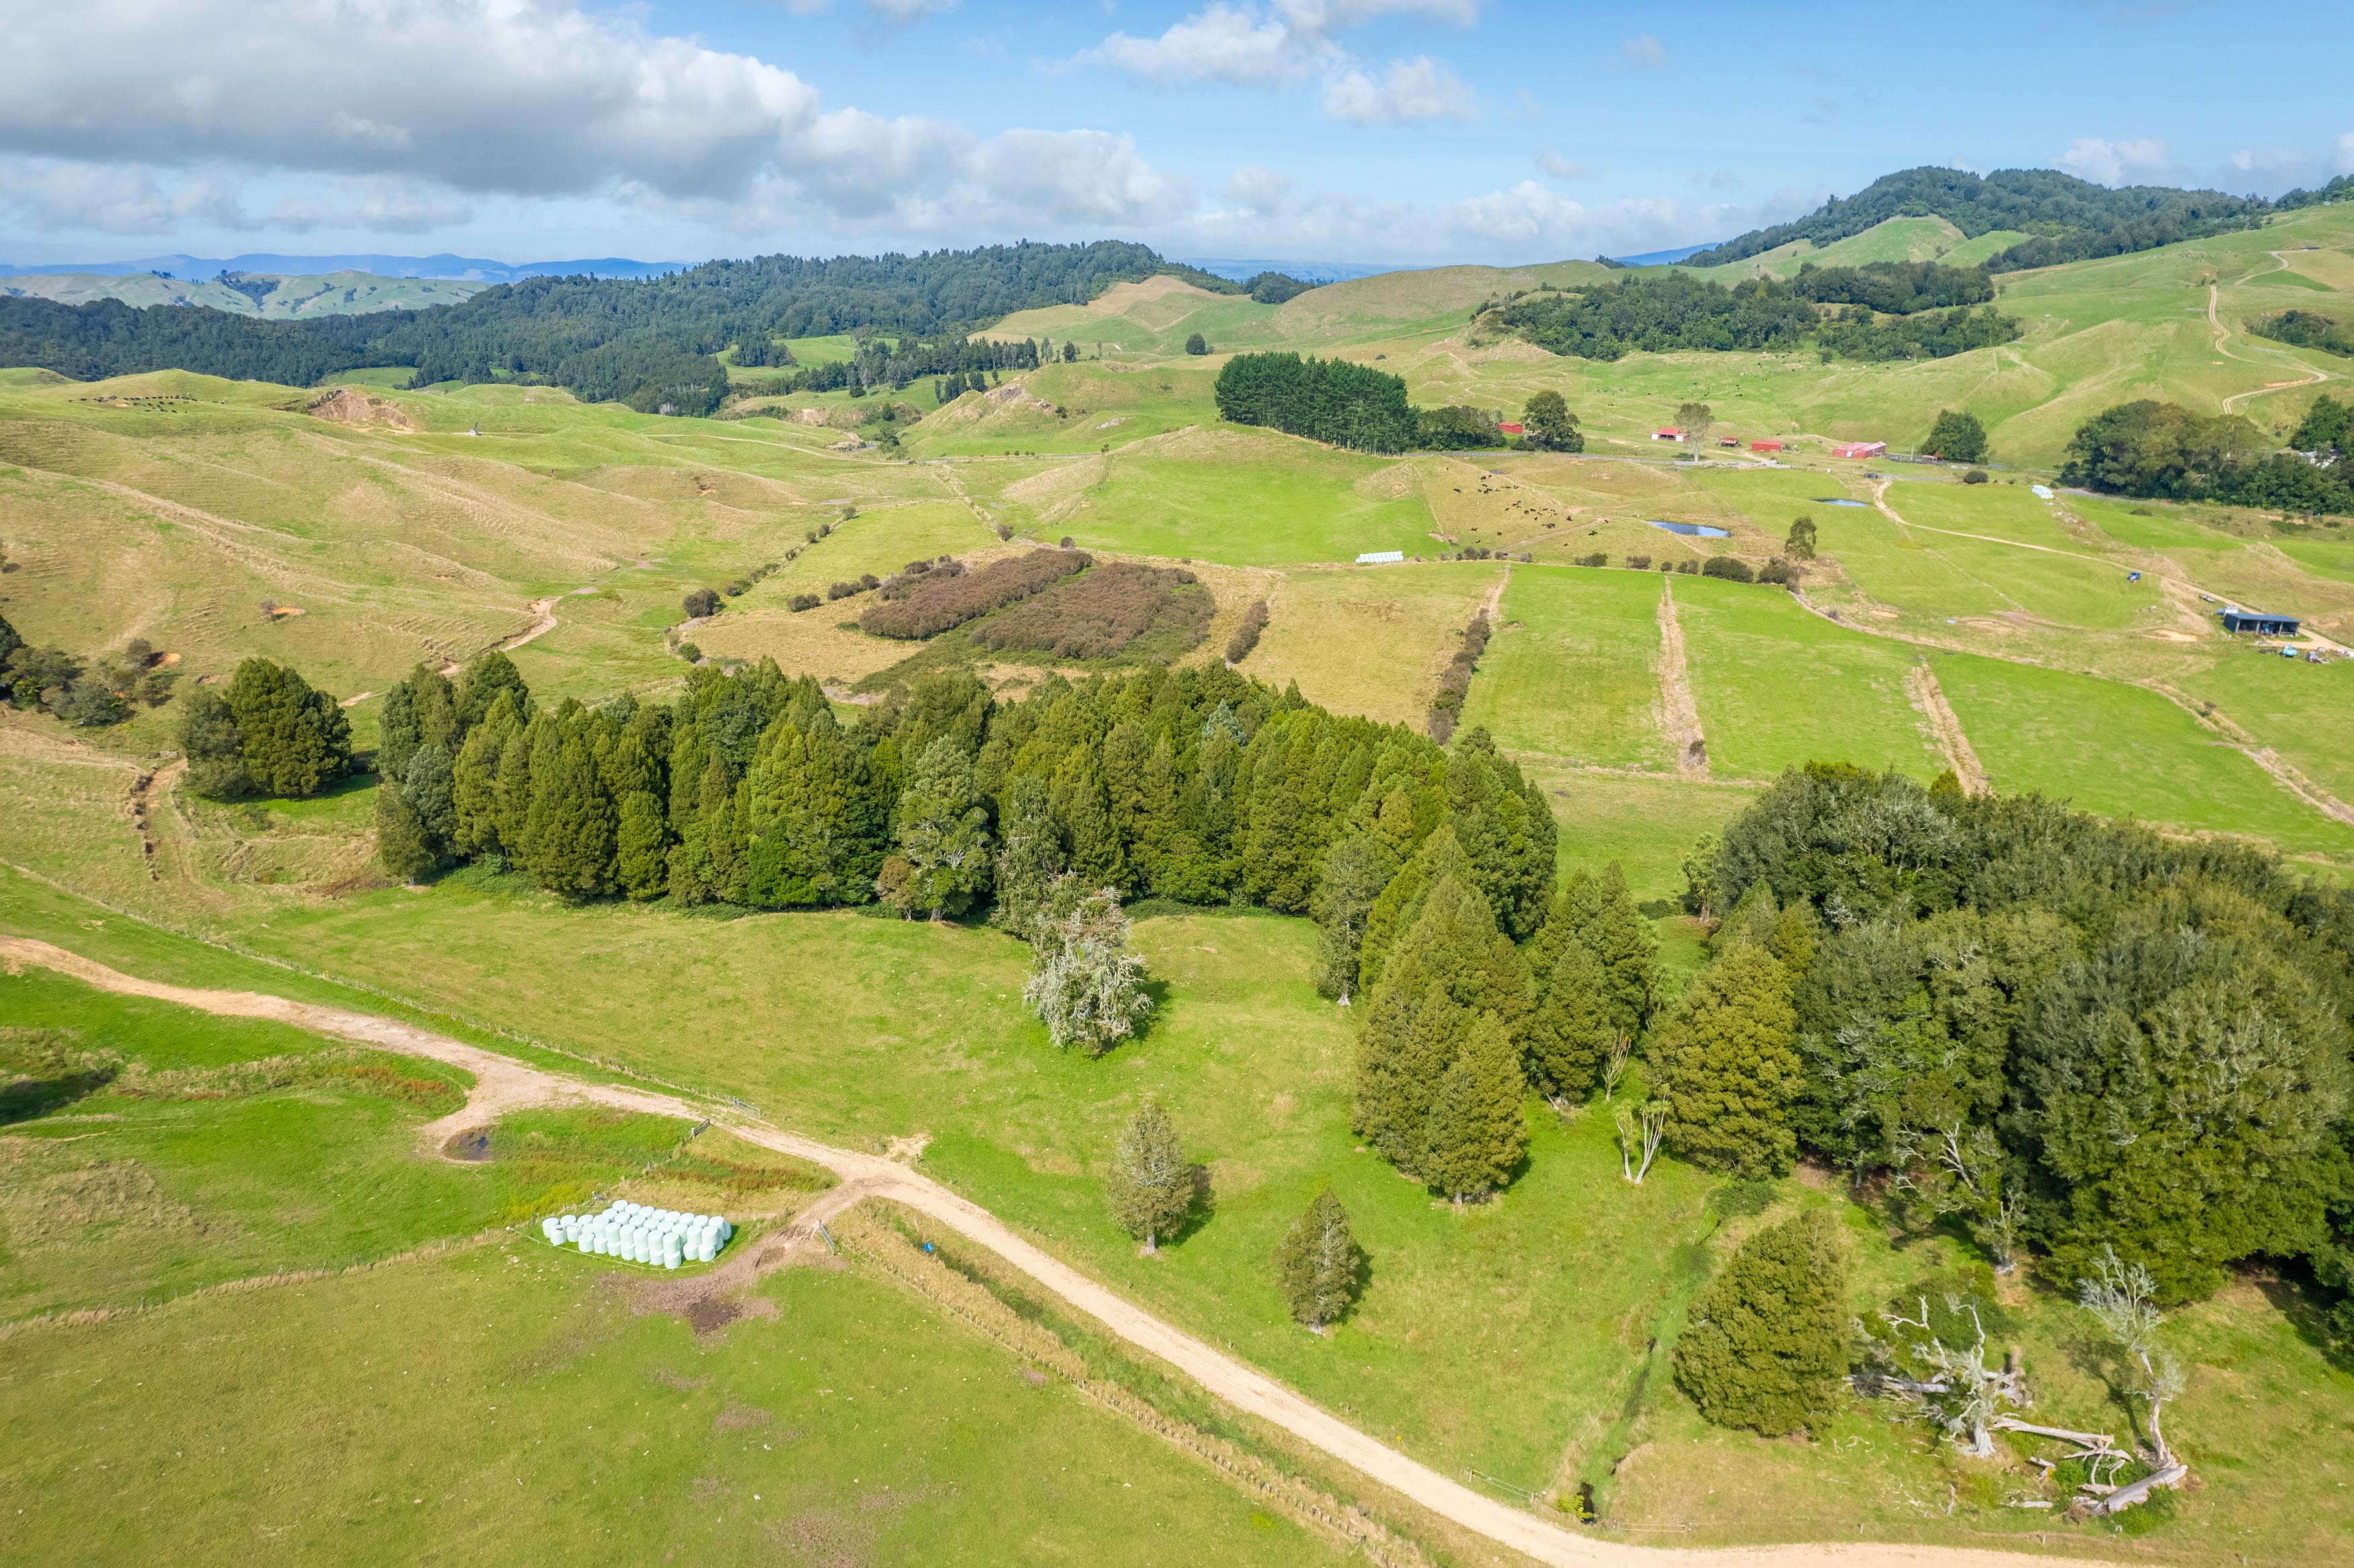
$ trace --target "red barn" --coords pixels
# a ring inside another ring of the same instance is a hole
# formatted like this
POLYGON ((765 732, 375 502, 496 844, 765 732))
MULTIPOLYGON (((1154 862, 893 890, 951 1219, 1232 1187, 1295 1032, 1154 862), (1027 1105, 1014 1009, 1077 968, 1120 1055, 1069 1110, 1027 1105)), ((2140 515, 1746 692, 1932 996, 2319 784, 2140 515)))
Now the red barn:
POLYGON ((1500 424, 1499 429, 1501 433, 1508 435, 1521 435, 1524 433, 1524 424, 1517 422, 1505 422, 1500 424))
POLYGON ((1763 440, 1751 442, 1750 449, 1753 452, 1761 453, 1779 452, 1784 450, 1784 443, 1776 440, 1763 440))
POLYGON ((1683 433, 1679 428, 1666 427, 1655 430, 1650 438, 1655 440, 1680 441, 1683 439, 1683 433))
POLYGON ((1884 441, 1860 441, 1841 444, 1834 447, 1830 454, 1836 458, 1857 459, 1868 459, 1885 455, 1888 449, 1884 441))

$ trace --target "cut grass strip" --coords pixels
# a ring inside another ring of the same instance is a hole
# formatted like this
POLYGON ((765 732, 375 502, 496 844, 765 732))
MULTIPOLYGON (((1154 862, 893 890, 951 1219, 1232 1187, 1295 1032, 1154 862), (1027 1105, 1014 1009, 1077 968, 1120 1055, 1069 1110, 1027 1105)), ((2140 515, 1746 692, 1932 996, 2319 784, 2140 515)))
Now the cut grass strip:
POLYGON ((1903 678, 1914 653, 1909 647, 1840 628, 1810 614, 1780 589, 1680 576, 1675 588, 1691 677, 1715 773, 1734 779, 1765 779, 1811 760, 1844 760, 1872 768, 1896 768, 1927 781, 1946 766, 1908 699, 1903 678))
POLYGON ((1502 624, 1486 652, 1472 686, 1466 724, 1487 725, 1500 747, 1578 763, 1665 768, 1673 762, 1659 727, 1659 579, 1652 574, 1532 566, 1514 567, 1502 606, 1502 624))

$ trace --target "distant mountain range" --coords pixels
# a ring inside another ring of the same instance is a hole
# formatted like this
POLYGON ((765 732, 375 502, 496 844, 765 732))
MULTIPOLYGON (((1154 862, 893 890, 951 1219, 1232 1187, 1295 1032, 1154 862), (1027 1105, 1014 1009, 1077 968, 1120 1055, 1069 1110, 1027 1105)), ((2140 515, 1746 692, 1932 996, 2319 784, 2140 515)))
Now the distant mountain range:
POLYGON ((1681 261, 1695 254, 1714 248, 1716 241, 1708 244, 1692 245, 1635 255, 1610 258, 1609 260, 1626 267, 1638 267, 1669 265, 1681 261))
POLYGON ((641 279, 685 270, 689 263, 605 258, 514 264, 444 253, 425 257, 361 254, 314 256, 250 253, 225 259, 207 259, 177 253, 126 260, 0 265, 0 277, 35 275, 120 276, 155 272, 191 281, 208 281, 222 272, 292 276, 355 272, 387 278, 457 280, 489 284, 517 281, 529 277, 591 275, 600 278, 641 279))
POLYGON ((1263 272, 1282 273, 1304 282, 1321 283, 1347 281, 1392 271, 1413 270, 1370 264, 1208 258, 1174 258, 1171 259, 1234 281, 1246 281, 1263 272))

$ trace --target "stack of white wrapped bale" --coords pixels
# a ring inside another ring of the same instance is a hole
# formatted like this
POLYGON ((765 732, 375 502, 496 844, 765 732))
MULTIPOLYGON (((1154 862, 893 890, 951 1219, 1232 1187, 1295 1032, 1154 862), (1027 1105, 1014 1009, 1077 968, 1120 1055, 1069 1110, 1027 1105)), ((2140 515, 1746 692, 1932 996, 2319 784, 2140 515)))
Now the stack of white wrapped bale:
POLYGON ((599 1213, 586 1215, 565 1214, 542 1220, 544 1234, 553 1245, 577 1245, 580 1251, 674 1270, 687 1261, 709 1263, 732 1237, 733 1226, 724 1217, 656 1209, 619 1201, 599 1213))

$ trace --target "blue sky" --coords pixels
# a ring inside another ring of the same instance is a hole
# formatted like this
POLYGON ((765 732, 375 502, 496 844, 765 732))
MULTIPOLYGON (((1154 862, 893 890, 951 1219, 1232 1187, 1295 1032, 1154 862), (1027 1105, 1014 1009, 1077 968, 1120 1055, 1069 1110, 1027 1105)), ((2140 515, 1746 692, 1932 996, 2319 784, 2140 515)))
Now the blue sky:
POLYGON ((2354 170, 2354 38, 2342 5, 2268 4, 2259 26, 2224 5, 2059 0, 1931 11, 1864 5, 1597 6, 1496 0, 1217 0, 1205 4, 1003 4, 997 0, 0 0, 0 259, 23 263, 153 254, 450 250, 516 261, 609 254, 656 259, 956 246, 1014 238, 1139 238, 1171 254, 1416 264, 1622 254, 1729 236, 1914 164, 2060 167, 2105 183, 2189 184, 2268 194, 2354 170))

